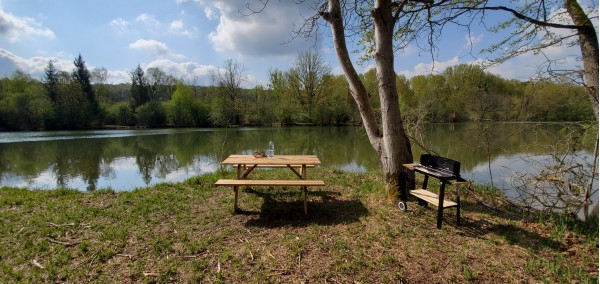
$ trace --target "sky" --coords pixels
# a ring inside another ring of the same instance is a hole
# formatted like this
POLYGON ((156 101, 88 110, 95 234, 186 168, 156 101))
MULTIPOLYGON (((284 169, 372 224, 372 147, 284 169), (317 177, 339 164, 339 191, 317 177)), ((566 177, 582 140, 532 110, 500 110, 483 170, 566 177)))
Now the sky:
MULTIPOLYGON (((325 32, 315 38, 292 38, 292 31, 302 23, 303 18, 313 15, 312 0, 300 5, 290 0, 272 0, 262 12, 251 15, 246 5, 258 1, 223 0, 0 0, 0 77, 9 76, 17 69, 30 74, 35 78, 41 78, 50 59, 59 70, 71 72, 74 68, 73 61, 80 53, 89 69, 104 68, 108 70, 108 83, 129 83, 131 72, 139 65, 144 69, 156 67, 188 83, 198 85, 211 85, 210 74, 222 68, 226 60, 233 59, 244 66, 248 79, 245 86, 268 85, 268 74, 271 69, 289 70, 300 53, 315 49, 330 66, 334 74, 343 74, 335 56, 331 37, 325 32)), ((417 47, 410 47, 395 55, 395 72, 409 77, 439 72, 450 66, 465 63, 481 62, 491 55, 477 52, 500 38, 503 34, 492 34, 476 26, 468 37, 463 30, 448 29, 440 39, 440 50, 433 61, 430 53, 419 51, 417 47)), ((535 74, 541 58, 531 53, 487 70, 508 79, 526 80, 535 74)), ((563 47, 550 51, 554 54, 579 54, 578 49, 563 47)), ((375 66, 373 62, 356 64, 357 71, 361 73, 375 66)), ((357 63, 360 52, 351 54, 357 63)), ((356 45, 351 44, 350 50, 360 50, 356 45)))

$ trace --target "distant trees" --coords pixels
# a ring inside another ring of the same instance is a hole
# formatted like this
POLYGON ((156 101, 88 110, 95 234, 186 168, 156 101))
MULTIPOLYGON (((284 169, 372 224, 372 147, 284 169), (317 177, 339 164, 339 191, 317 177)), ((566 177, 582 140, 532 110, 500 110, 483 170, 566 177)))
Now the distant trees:
POLYGON ((288 73, 288 78, 289 90, 294 96, 306 115, 306 121, 311 122, 315 122, 317 107, 327 95, 326 91, 326 87, 331 76, 331 69, 317 52, 313 51, 299 53, 293 68, 288 73))
POLYGON ((91 82, 91 75, 80 53, 73 63, 74 63, 75 69, 72 74, 73 79, 78 85, 80 89, 85 96, 84 108, 83 113, 84 111, 83 127, 97 127, 101 125, 102 120, 102 116, 96 96, 94 89, 91 82))
POLYGON ((130 73, 131 78, 130 99, 130 103, 132 110, 134 110, 143 105, 147 103, 150 99, 150 90, 149 85, 144 72, 142 68, 138 65, 134 71, 130 73))
POLYGON ((225 63, 222 69, 211 72, 211 81, 216 88, 215 91, 216 98, 213 102, 211 113, 211 119, 214 124, 222 126, 234 125, 238 125, 242 122, 241 109, 244 107, 240 101, 243 86, 247 81, 248 79, 245 68, 242 64, 232 59, 228 59, 225 63))
MULTIPOLYGON (((269 85, 244 88, 246 75, 237 71, 242 64, 231 61, 225 67, 230 66, 229 75, 239 74, 228 78, 241 79, 228 86, 226 81, 206 87, 186 85, 156 67, 145 70, 138 66, 131 72, 131 83, 116 85, 106 84, 107 70, 98 67, 88 74, 98 107, 97 116, 90 116, 92 103, 89 94, 84 91, 86 75, 75 75, 77 68, 70 72, 61 71, 50 61, 45 69, 44 75, 39 81, 20 71, 0 79, 0 130, 83 129, 87 128, 123 126, 162 127, 199 127, 232 125, 235 120, 240 125, 302 124, 329 125, 360 124, 360 114, 351 96, 348 83, 343 76, 325 72, 321 77, 308 70, 302 78, 296 64, 287 70, 269 70, 269 85)), ((563 83, 541 80, 530 82, 507 80, 486 72, 477 65, 458 65, 449 68, 439 75, 422 75, 409 78, 396 76, 396 87, 403 95, 397 105, 403 112, 403 121, 413 126, 427 121, 436 122, 493 120, 508 121, 571 121, 594 120, 594 112, 587 101, 584 88, 567 82, 563 83)), ((358 77, 364 82, 374 113, 381 113, 375 71, 369 70, 358 77)), ((226 75, 226 67, 219 74, 226 75)), ((79 64, 81 70, 86 65, 79 64)))

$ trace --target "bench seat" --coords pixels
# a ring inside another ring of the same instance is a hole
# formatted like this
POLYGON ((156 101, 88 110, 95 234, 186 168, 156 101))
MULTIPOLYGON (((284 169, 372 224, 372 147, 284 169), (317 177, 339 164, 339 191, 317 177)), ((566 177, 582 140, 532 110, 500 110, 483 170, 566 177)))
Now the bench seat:
MULTIPOLYGON (((437 207, 439 206, 439 195, 429 191, 427 190, 420 189, 416 190, 411 190, 409 193, 417 198, 427 202, 437 207)), ((443 202, 443 208, 445 208, 454 207, 458 205, 456 202, 450 200, 444 199, 443 202)))
POLYGON ((325 184, 323 180, 249 180, 227 179, 219 179, 214 185, 221 186, 324 186, 325 184))
POLYGON ((306 216, 308 214, 307 203, 307 192, 308 194, 307 186, 324 186, 325 184, 323 180, 259 180, 237 179, 220 179, 214 184, 217 186, 232 186, 234 190, 234 212, 238 212, 238 188, 241 186, 299 186, 303 189, 304 193, 304 212, 306 216))

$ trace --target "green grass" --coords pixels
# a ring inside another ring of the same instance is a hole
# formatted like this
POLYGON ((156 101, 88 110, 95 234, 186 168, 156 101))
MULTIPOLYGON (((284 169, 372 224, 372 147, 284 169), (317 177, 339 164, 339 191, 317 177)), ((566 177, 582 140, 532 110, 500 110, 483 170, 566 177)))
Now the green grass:
MULTIPOLYGON (((381 177, 373 173, 361 174, 323 169, 310 169, 311 178, 325 179, 327 186, 310 189, 308 215, 304 217, 302 195, 297 188, 279 188, 259 187, 241 190, 239 204, 241 212, 233 215, 233 193, 231 189, 211 185, 222 175, 210 174, 175 184, 163 184, 122 193, 106 190, 84 193, 66 189, 49 191, 0 188, 0 283, 81 282, 140 283, 204 282, 213 283, 288 283, 293 282, 349 283, 522 282, 565 282, 598 283, 598 219, 585 223, 566 216, 550 215, 526 215, 509 209, 495 189, 475 187, 463 191, 462 226, 456 227, 454 209, 446 210, 442 230, 435 229, 436 212, 431 208, 420 207, 412 200, 408 202, 409 211, 401 212, 387 199, 381 177)), ((252 176, 264 178, 292 178, 286 170, 256 170, 252 176)))

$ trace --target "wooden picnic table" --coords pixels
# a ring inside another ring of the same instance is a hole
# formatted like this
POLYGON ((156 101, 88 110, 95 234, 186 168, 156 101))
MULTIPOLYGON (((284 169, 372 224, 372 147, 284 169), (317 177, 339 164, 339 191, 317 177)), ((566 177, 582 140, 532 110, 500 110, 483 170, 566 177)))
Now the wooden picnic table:
POLYGON ((240 186, 300 186, 304 192, 304 211, 307 216, 307 198, 308 186, 324 186, 324 180, 307 180, 307 168, 316 166, 322 164, 316 155, 276 155, 270 158, 264 157, 256 157, 253 155, 244 155, 232 154, 221 163, 227 165, 233 165, 236 169, 236 179, 220 179, 214 184, 220 186, 232 186, 234 190, 234 211, 237 212, 238 190, 240 186), (257 167, 278 168, 288 168, 300 179, 286 180, 253 180, 247 179, 250 173, 257 167))

